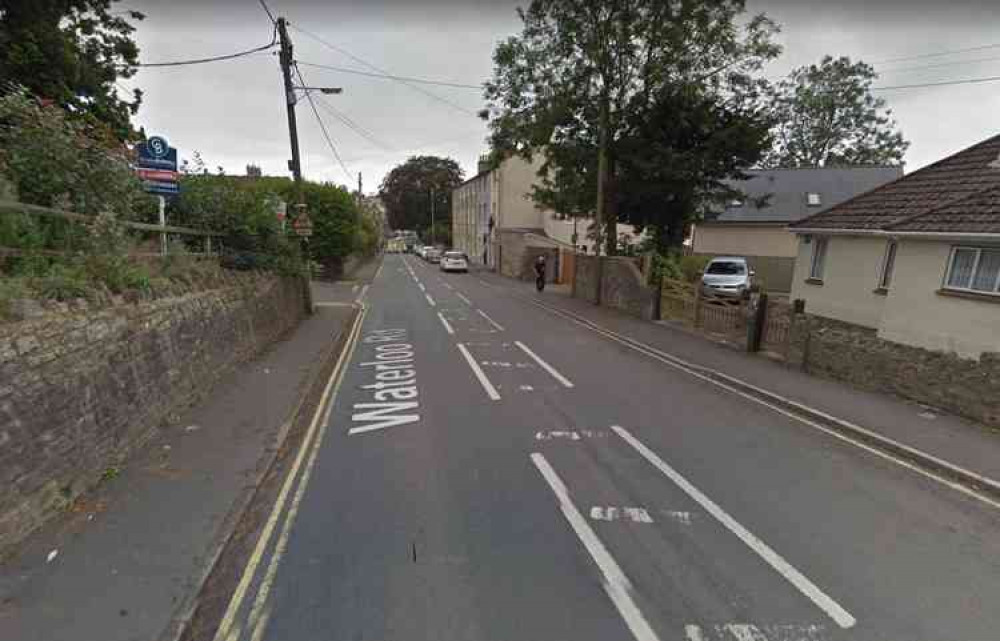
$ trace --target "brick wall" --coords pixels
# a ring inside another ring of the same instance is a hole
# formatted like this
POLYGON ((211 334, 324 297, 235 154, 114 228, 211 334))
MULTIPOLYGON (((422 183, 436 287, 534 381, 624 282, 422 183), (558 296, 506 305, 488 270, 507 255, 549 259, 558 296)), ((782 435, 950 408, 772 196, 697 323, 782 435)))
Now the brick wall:
POLYGON ((92 309, 80 304, 33 320, 0 325, 0 550, 19 540, 100 480, 105 469, 119 465, 132 450, 142 446, 163 422, 206 392, 215 381, 238 363, 247 360, 298 323, 304 314, 302 281, 247 273, 232 274, 216 289, 150 301, 92 309))
POLYGON ((985 424, 1000 425, 1000 353, 985 353, 978 361, 964 358, 952 353, 933 351, 885 340, 876 336, 875 330, 811 314, 794 315, 790 333, 789 361, 812 373, 844 381, 865 389, 890 393, 944 410, 985 424))

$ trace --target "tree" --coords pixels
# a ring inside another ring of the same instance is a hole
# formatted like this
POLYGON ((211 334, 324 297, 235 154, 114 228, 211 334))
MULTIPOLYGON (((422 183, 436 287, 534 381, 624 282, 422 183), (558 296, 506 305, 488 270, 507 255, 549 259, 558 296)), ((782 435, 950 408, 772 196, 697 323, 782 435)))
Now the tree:
POLYGON ((878 77, 872 66, 862 62, 852 63, 849 57, 833 58, 827 54, 820 63, 798 68, 776 86, 771 99, 777 123, 774 129, 774 144, 764 161, 769 166, 824 166, 830 164, 900 164, 909 145, 899 130, 884 99, 874 97, 871 92, 872 82, 878 77))
POLYGON ((463 182, 463 171, 454 159, 434 156, 414 156, 391 170, 383 180, 378 194, 385 207, 391 229, 417 231, 426 242, 430 242, 431 214, 431 198, 433 192, 435 219, 435 240, 439 242, 450 242, 451 199, 452 191, 463 182), (447 233, 447 238, 442 238, 439 233, 447 233))
MULTIPOLYGON (((676 85, 690 85, 716 100, 740 103, 754 98, 761 85, 748 79, 780 50, 770 39, 778 27, 763 15, 754 16, 741 27, 736 24, 745 7, 745 0, 682 0, 670 3, 659 0, 533 0, 527 10, 517 11, 524 24, 522 33, 499 44, 494 53, 494 77, 486 86, 485 96, 490 104, 492 143, 497 153, 545 153, 539 184, 533 195, 538 203, 566 214, 595 213, 605 228, 603 235, 608 253, 615 253, 622 181, 636 185, 621 174, 627 168, 625 131, 636 128, 629 120, 652 118, 664 91, 676 85)), ((669 115, 684 122, 684 113, 669 115)))
POLYGON ((155 208, 130 167, 125 148, 99 128, 69 117, 64 110, 54 105, 45 105, 22 87, 0 96, 0 173, 13 187, 13 191, 22 202, 44 206, 58 207, 92 215, 110 211, 121 218, 141 218, 155 208))
POLYGON ((136 11, 111 12, 111 5, 119 0, 0 0, 0 88, 12 83, 24 85, 35 95, 55 102, 75 115, 105 124, 119 140, 131 139, 135 133, 130 124, 130 117, 136 113, 142 98, 141 90, 135 89, 131 101, 122 100, 117 93, 115 80, 134 76, 139 51, 132 37, 134 28, 127 19, 142 20, 144 15, 136 11))

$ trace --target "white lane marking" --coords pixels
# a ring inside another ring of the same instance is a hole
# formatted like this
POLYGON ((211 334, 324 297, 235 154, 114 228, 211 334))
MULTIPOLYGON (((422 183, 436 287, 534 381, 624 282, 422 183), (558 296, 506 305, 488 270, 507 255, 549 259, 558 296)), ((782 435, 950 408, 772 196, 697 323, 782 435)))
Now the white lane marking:
POLYGON ((358 284, 354 284, 352 287, 352 293, 357 293, 358 288, 359 290, 359 286, 358 284))
POLYGON ((553 367, 542 359, 523 343, 519 341, 515 341, 516 345, 565 387, 570 388, 574 387, 573 383, 560 373, 553 367))
POLYGON ((456 296, 458 297, 467 304, 471 306, 473 305, 472 301, 470 300, 464 295, 460 292, 456 292, 456 296))
POLYGON ((564 438, 575 441, 580 440, 581 436, 577 431, 555 430, 549 431, 540 431, 536 433, 536 440, 550 440, 564 438))
MULTIPOLYGON (((453 286, 448 283, 443 281, 441 281, 442 285, 447 289, 449 290, 453 290, 453 286)), ((461 296, 461 294, 458 295, 461 296)))
POLYGON ((442 323, 449 334, 454 335, 454 330, 452 327, 442 314, 443 313, 439 312, 437 314, 442 323))
POLYGON ((759 626, 751 624, 739 623, 703 626, 692 624, 685 625, 685 637, 687 641, 730 641, 734 638, 738 641, 820 641, 826 638, 824 626, 805 624, 779 625, 772 624, 759 626))
POLYGON ((633 599, 631 583, 618 564, 605 547, 587 521, 572 501, 567 489, 561 479, 541 453, 531 453, 531 459, 556 496, 562 513, 597 565, 603 576, 602 585, 634 637, 638 641, 659 641, 659 637, 649 624, 633 599))
POLYGON ((481 309, 475 310, 485 319, 496 329, 499 331, 504 331, 504 328, 490 317, 481 309))
POLYGON ((430 305, 433 306, 431 307, 436 306, 436 304, 434 300, 429 294, 425 293, 425 297, 430 305))
POLYGON ((646 509, 641 507, 620 507, 610 506, 605 507, 595 506, 590 508, 590 519, 595 520, 610 521, 625 520, 640 523, 650 524, 654 522, 646 509))
MULTIPOLYGON (((805 418, 702 373, 698 369, 711 372, 716 376, 739 380, 694 364, 635 340, 608 330, 592 322, 581 320, 575 316, 517 294, 511 295, 553 314, 564 318, 591 331, 665 364, 680 370, 798 422, 823 432, 835 438, 916 473, 995 508, 1000 509, 1000 502, 939 474, 931 472, 905 460, 869 445, 855 438, 805 418)), ((879 439, 890 442, 906 451, 912 451, 971 477, 979 478, 983 484, 992 487, 998 486, 998 482, 949 462, 888 438, 877 435, 879 439)), ((766 394, 778 398, 783 402, 819 414, 832 421, 869 434, 874 434, 869 430, 806 405, 765 390, 760 390, 766 394)), ((490 289, 502 289, 479 278, 481 284, 490 289)), ((742 381, 737 381, 742 385, 757 389, 762 389, 742 381)))
POLYGON ((476 361, 466 347, 462 344, 458 342, 457 346, 482 386, 488 395, 493 400, 499 400, 500 396, 496 389, 488 379, 476 361))
POLYGON ((610 428, 636 450, 649 462, 671 480, 710 514, 740 539, 766 562, 843 628, 850 628, 856 624, 856 619, 848 612, 782 557, 734 519, 726 512, 630 433, 619 425, 610 428))
POLYGON ((690 625, 685 625, 685 636, 688 641, 703 641, 704 637, 702 636, 700 627, 696 625, 692 625, 688 624, 690 625))
POLYGON ((418 286, 419 288, 422 292, 426 292, 426 288, 425 287, 422 283, 418 283, 418 286))
POLYGON ((532 391, 534 390, 533 386, 529 385, 520 385, 518 390, 525 391, 532 391))
POLYGON ((277 498, 239 582, 232 596, 214 637, 214 641, 221 641, 227 637, 265 552, 292 488, 298 476, 298 472, 310 449, 318 450, 320 439, 317 432, 321 433, 327 421, 319 425, 320 415, 327 416, 332 405, 331 398, 339 384, 345 369, 344 365, 353 354, 366 312, 364 308, 357 316, 348 341, 349 347, 344 349, 325 387, 316 411, 290 470, 277 498))
POLYGON ((382 262, 377 270, 373 279, 373 281, 378 279, 378 278, 382 271, 383 265, 384 267, 384 262, 382 262))
POLYGON ((362 288, 358 296, 356 297, 355 302, 360 304, 365 297, 369 288, 369 284, 365 284, 362 288))
POLYGON ((663 510, 663 514, 668 518, 684 525, 691 525, 692 521, 692 512, 687 511, 663 510))

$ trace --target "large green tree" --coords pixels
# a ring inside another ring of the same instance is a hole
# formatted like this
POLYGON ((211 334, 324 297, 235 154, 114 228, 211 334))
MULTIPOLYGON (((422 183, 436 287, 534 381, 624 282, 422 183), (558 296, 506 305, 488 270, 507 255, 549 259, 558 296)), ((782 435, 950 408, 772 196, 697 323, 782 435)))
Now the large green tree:
POLYGON ((885 100, 872 95, 872 83, 879 77, 872 66, 860 61, 854 63, 847 57, 834 58, 828 55, 817 64, 797 68, 776 85, 771 99, 776 121, 773 146, 764 159, 768 166, 822 166, 830 164, 900 164, 909 145, 894 120, 885 100))
MULTIPOLYGON (((638 188, 642 183, 621 173, 640 164, 658 162, 648 152, 641 161, 624 156, 636 148, 628 133, 640 130, 636 122, 663 116, 662 104, 673 86, 694 87, 699 95, 716 102, 738 105, 754 100, 761 85, 748 79, 780 51, 771 38, 778 27, 762 14, 744 19, 745 0, 533 0, 526 10, 518 10, 523 23, 522 33, 499 44, 494 54, 494 74, 484 93, 490 104, 492 144, 497 153, 544 153, 545 159, 534 196, 539 203, 566 214, 595 213, 605 227, 606 251, 614 254, 623 183, 638 188)), ((689 114, 670 113, 684 127, 689 114)))
POLYGON ((378 193, 386 209, 389 224, 392 229, 417 231, 426 243, 430 241, 431 215, 431 201, 433 193, 435 219, 434 240, 440 243, 450 243, 451 191, 463 182, 463 171, 454 159, 435 156, 414 156, 391 170, 384 178, 378 193))
POLYGON ((124 141, 135 134, 129 122, 141 103, 141 90, 134 90, 131 101, 118 97, 116 79, 132 77, 139 51, 132 37, 134 29, 129 20, 143 20, 143 14, 133 10, 112 11, 112 5, 119 0, 0 0, 0 87, 13 83, 25 86, 39 98, 52 100, 77 116, 91 118, 108 126, 117 138, 124 141))

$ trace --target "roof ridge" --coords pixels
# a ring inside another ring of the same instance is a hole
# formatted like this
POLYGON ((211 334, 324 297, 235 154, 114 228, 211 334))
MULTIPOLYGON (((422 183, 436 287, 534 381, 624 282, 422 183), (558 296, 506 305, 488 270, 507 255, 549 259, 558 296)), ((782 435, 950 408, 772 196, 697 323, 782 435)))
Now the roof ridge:
MULTIPOLYGON (((859 199, 873 193, 888 189, 900 182, 923 174, 958 156, 977 148, 989 145, 1000 141, 1000 133, 992 136, 944 157, 909 174, 905 174, 896 179, 886 183, 866 192, 856 195, 851 198, 831 207, 794 222, 789 227, 808 227, 803 224, 813 218, 841 209, 859 199)), ((927 205, 925 209, 914 214, 877 226, 878 229, 886 229, 903 222, 909 218, 920 216, 929 213, 933 208, 953 203, 953 199, 947 203, 935 205, 936 204, 927 205)))
POLYGON ((982 196, 983 195, 990 192, 1000 190, 1000 185, 995 184, 986 186, 982 189, 973 192, 960 197, 955 198, 943 203, 939 203, 921 212, 907 216, 901 218, 883 226, 882 229, 889 231, 899 226, 912 222, 917 219, 938 213, 942 210, 982 196))

